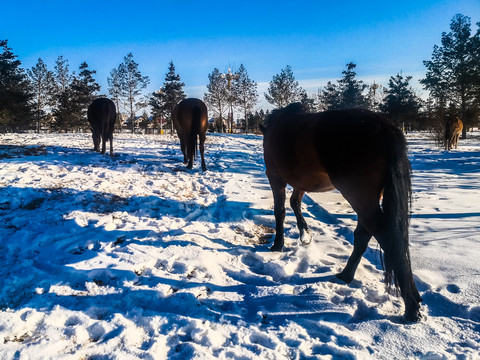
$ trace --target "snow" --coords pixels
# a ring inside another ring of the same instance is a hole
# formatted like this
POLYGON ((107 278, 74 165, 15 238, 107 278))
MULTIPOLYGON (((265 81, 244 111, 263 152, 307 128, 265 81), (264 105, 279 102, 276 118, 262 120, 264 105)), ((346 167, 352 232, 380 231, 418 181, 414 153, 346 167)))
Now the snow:
POLYGON ((208 172, 202 172, 198 162, 190 172, 184 169, 177 139, 171 136, 114 134, 114 159, 93 152, 90 134, 0 134, 0 359, 426 359, 479 359, 480 349, 480 143, 478 132, 461 141, 458 149, 447 153, 435 146, 426 133, 409 134, 409 154, 413 169, 414 198, 410 230, 412 266, 423 301, 423 321, 412 324, 402 321, 403 300, 385 291, 378 245, 373 239, 350 286, 335 280, 334 275, 342 269, 352 249, 356 215, 338 192, 307 194, 302 207, 313 238, 309 245, 301 244, 293 212, 288 206, 285 226, 286 247, 283 253, 270 253, 274 226, 273 201, 263 162, 262 137, 251 135, 207 135, 206 152, 208 172))

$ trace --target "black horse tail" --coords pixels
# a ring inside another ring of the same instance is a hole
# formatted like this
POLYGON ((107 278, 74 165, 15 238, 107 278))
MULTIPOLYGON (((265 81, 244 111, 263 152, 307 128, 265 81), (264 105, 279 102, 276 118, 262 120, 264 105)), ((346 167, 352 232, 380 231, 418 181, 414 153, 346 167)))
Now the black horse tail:
POLYGON ((388 148, 388 158, 386 183, 384 188, 382 206, 386 221, 385 236, 387 244, 384 245, 384 257, 385 279, 386 284, 389 290, 393 284, 398 291, 399 286, 402 287, 401 282, 406 283, 414 279, 411 273, 409 247, 409 215, 411 204, 412 185, 411 182, 411 167, 407 155, 407 146, 405 138, 402 133, 397 127, 388 127, 386 139, 388 148), (404 279, 405 276, 411 276, 413 279, 404 279))
POLYGON ((189 140, 188 151, 189 151, 188 158, 195 161, 198 149, 198 136, 200 132, 201 124, 201 117, 202 113, 201 108, 197 105, 195 105, 192 110, 192 124, 190 132, 188 142, 189 140))

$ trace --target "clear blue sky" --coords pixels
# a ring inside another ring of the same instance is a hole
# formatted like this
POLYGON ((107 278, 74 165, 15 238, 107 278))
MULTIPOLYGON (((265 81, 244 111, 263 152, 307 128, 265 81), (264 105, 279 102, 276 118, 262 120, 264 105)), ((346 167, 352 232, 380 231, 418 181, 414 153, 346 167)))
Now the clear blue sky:
POLYGON ((60 55, 69 60, 70 69, 75 71, 84 60, 97 72, 96 79, 102 87, 101 92, 107 94, 107 78, 111 70, 119 65, 127 53, 132 52, 141 72, 151 78, 147 92, 157 90, 163 83, 169 60, 173 61, 186 87, 187 96, 203 97, 209 74, 215 67, 222 71, 244 64, 251 78, 259 83, 259 92, 265 106, 263 94, 269 81, 287 65, 292 67, 295 77, 307 91, 314 92, 329 80, 339 80, 347 62, 356 62, 358 77, 368 82, 386 83, 387 79, 399 72, 414 76, 414 83, 426 73, 422 61, 430 59, 434 44, 440 44, 441 33, 449 30, 450 21, 457 12, 472 18, 472 31, 477 29, 476 23, 480 21, 480 0, 474 0, 334 1, 249 1, 171 1, 89 1, 16 0, 3 2, 1 6, 0 39, 9 39, 9 45, 22 62, 23 68, 31 68, 41 57, 52 71, 55 59, 60 55))

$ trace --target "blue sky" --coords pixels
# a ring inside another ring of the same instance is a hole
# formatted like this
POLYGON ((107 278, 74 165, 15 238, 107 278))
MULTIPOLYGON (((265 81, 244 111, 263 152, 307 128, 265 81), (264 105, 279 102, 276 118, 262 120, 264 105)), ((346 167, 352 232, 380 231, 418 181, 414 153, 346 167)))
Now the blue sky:
POLYGON ((307 91, 314 92, 329 80, 339 79, 348 61, 356 62, 358 77, 368 82, 387 83, 388 78, 401 71, 414 77, 413 86, 426 73, 422 61, 430 59, 434 44, 440 44, 441 33, 449 30, 450 21, 457 12, 472 18, 472 31, 477 29, 476 23, 480 21, 480 1, 476 0, 332 1, 183 1, 64 1, 40 0, 32 1, 18 0, 3 2, 0 25, 0 39, 7 39, 25 69, 34 66, 41 57, 52 71, 56 57, 63 55, 69 62, 71 70, 76 70, 84 60, 97 72, 96 78, 102 87, 101 92, 107 94, 107 78, 111 70, 119 65, 127 53, 132 52, 141 72, 150 78, 149 92, 156 90, 163 84, 169 61, 173 61, 185 85, 187 96, 203 97, 209 74, 215 67, 222 71, 244 64, 251 78, 258 83, 262 101, 259 106, 265 105, 263 93, 274 75, 287 65, 292 67, 295 77, 307 91))

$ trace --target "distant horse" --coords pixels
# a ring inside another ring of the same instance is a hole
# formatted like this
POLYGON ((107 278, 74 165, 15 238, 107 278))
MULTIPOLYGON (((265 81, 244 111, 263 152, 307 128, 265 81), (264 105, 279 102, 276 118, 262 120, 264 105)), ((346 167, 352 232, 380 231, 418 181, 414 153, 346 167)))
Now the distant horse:
POLYGON ((450 150, 454 147, 457 148, 458 146, 458 141, 460 136, 463 129, 463 123, 458 117, 454 119, 453 118, 449 118, 446 123, 445 132, 445 150, 450 150))
POLYGON ((88 120, 91 126, 93 142, 94 142, 94 150, 98 152, 99 151, 100 141, 102 141, 102 147, 101 154, 104 154, 106 150, 106 141, 109 140, 110 144, 110 156, 113 156, 113 133, 116 120, 116 111, 115 104, 110 99, 104 98, 98 98, 93 101, 88 108, 87 115, 88 120))
POLYGON ((191 169, 193 166, 193 161, 196 155, 197 143, 197 135, 199 139, 199 145, 201 157, 201 164, 203 172, 207 170, 204 158, 204 145, 206 137, 206 133, 208 126, 208 114, 206 106, 200 99, 193 98, 189 98, 181 101, 175 108, 172 115, 174 125, 181 144, 181 149, 184 156, 184 161, 187 165, 187 169, 191 169))
POLYGON ((276 224, 276 236, 271 251, 281 251, 284 245, 285 191, 287 183, 293 187, 290 203, 296 216, 301 242, 309 243, 310 232, 301 212, 301 202, 305 192, 321 192, 338 189, 358 215, 358 222, 354 234, 354 248, 345 268, 337 277, 348 284, 353 280, 355 272, 372 236, 376 238, 384 252, 383 259, 387 287, 394 285, 399 288, 405 304, 405 318, 411 322, 420 319, 419 304, 422 300, 415 285, 410 262, 408 233, 411 190, 411 168, 406 152, 406 141, 401 131, 380 115, 366 110, 341 110, 308 115, 300 104, 292 104, 283 109, 275 110, 270 116, 264 129, 264 156, 267 174, 273 193, 276 224))

